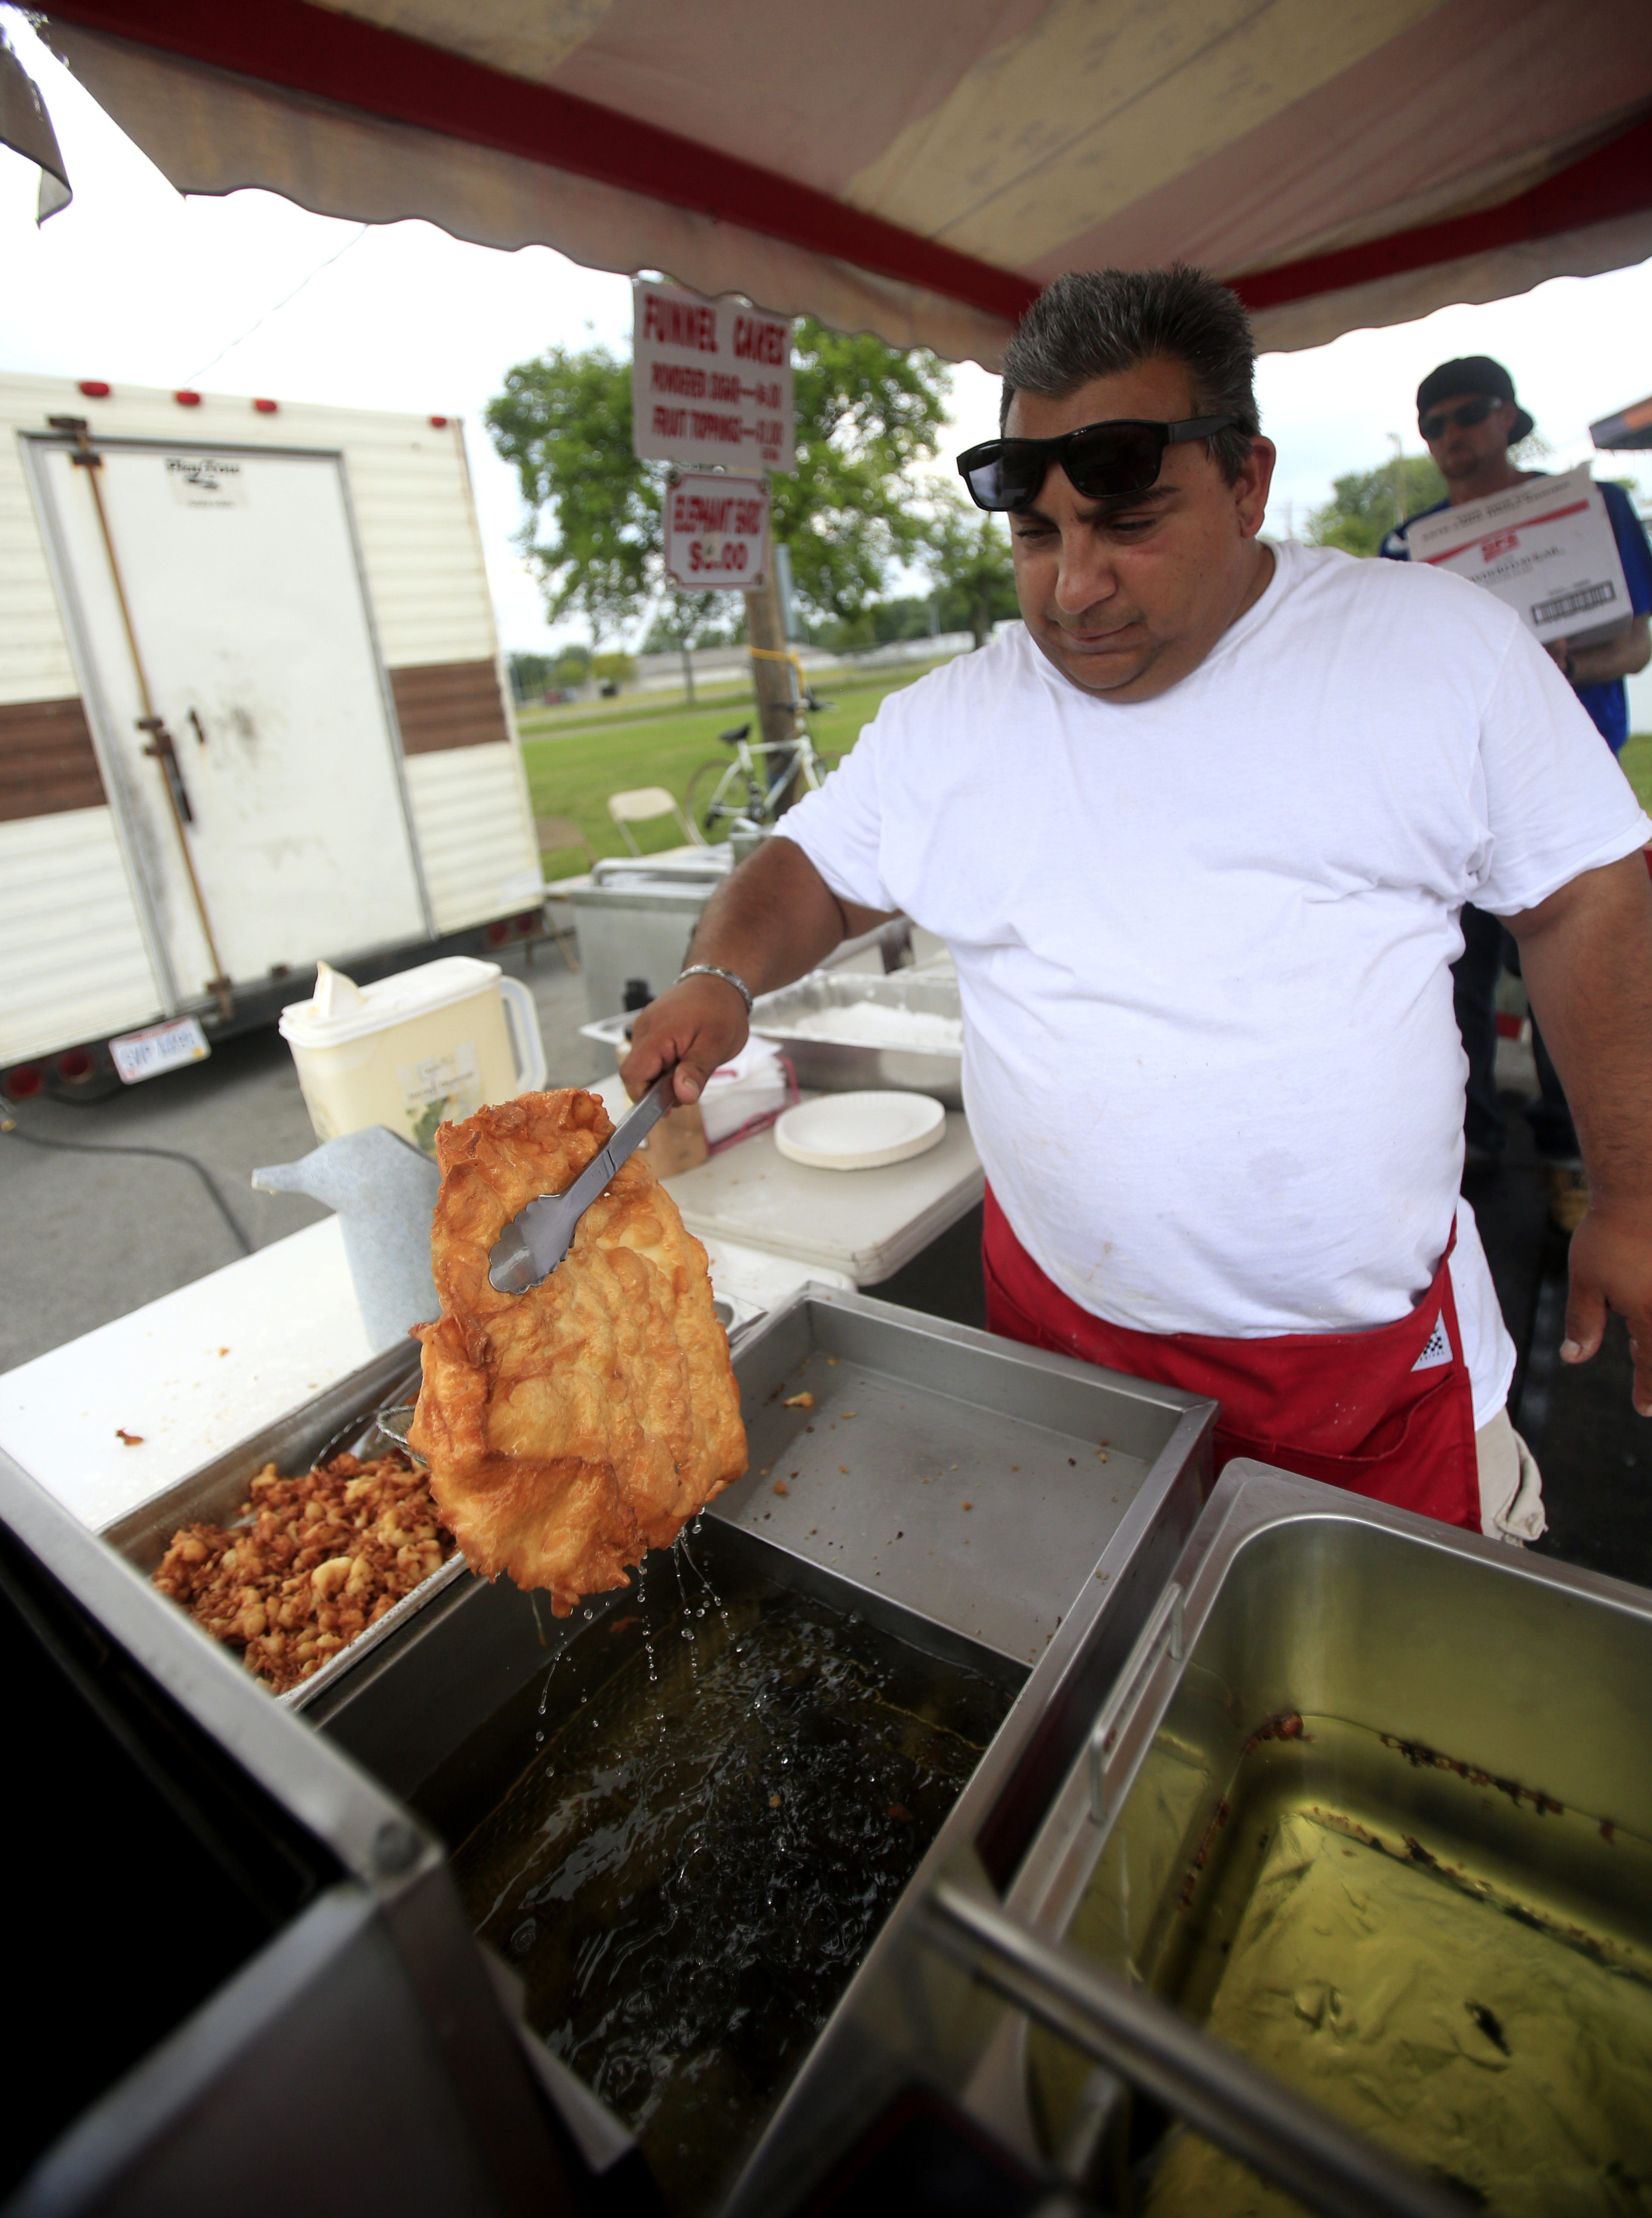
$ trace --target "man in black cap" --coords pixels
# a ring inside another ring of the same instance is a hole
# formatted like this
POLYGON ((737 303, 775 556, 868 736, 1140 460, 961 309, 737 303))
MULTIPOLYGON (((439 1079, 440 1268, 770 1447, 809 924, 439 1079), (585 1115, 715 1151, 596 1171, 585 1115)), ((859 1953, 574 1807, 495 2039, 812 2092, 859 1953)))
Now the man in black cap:
MULTIPOLYGON (((1421 517, 1507 490, 1538 474, 1517 468, 1508 452, 1534 429, 1531 416, 1519 404, 1509 371, 1491 357, 1472 356, 1443 362, 1424 379, 1416 393, 1420 431, 1447 486, 1447 499, 1404 521, 1386 537, 1380 552, 1389 559, 1409 559, 1408 530, 1421 517)), ((1562 638, 1547 645, 1614 755, 1621 749, 1629 730, 1624 677, 1644 667, 1652 655, 1648 612, 1652 610, 1652 548, 1626 492, 1609 480, 1600 486, 1624 571, 1634 618, 1628 630, 1611 640, 1574 649, 1562 638)), ((1461 914, 1464 952, 1452 970, 1457 1019, 1469 1066, 1464 1135, 1470 1161, 1494 1162, 1504 1144, 1507 1129, 1495 1090, 1495 987, 1504 964, 1519 976, 1519 953, 1500 920, 1469 905, 1461 914)), ((1587 1193, 1575 1131, 1560 1081, 1534 1024, 1533 1044, 1541 1091, 1529 1112, 1538 1149, 1550 1166, 1551 1213, 1563 1230, 1573 1230, 1587 1208, 1587 1193)))

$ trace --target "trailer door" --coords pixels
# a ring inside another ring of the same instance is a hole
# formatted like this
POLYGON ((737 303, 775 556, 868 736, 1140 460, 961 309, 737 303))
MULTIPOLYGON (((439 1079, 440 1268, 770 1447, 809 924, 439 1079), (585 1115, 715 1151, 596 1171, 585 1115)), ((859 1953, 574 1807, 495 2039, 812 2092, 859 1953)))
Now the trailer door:
POLYGON ((92 725, 127 833, 129 858, 167 967, 172 1006, 198 1001, 213 976, 207 929, 228 980, 244 986, 331 957, 426 937, 431 929, 413 846, 397 734, 375 645, 349 511, 341 456, 288 451, 196 449, 99 439, 107 544, 85 464, 62 443, 30 443, 92 725), (164 736, 146 728, 139 667, 164 736), (176 776, 153 748, 170 739, 176 776))

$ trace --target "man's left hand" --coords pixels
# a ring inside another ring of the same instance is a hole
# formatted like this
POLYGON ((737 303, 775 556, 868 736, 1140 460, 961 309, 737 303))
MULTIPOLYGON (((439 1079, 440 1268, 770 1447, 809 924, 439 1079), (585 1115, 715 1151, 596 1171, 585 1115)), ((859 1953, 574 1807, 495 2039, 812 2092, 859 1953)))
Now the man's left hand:
POLYGON ((1640 1415, 1652 1416, 1652 892, 1643 854, 1637 848, 1617 862, 1581 873, 1531 909, 1507 919, 1520 947, 1522 970, 1535 1018, 1559 1074, 1574 1118, 1591 1193, 1588 1211, 1572 1236, 1566 1338, 1560 1353, 1568 1364, 1589 1360, 1601 1346, 1608 1308, 1626 1318, 1634 1356, 1633 1405, 1640 1415))
POLYGON ((1632 1400, 1638 1415, 1652 1417, 1652 1205, 1616 1202, 1595 1197, 1571 1239, 1566 1336, 1560 1351, 1562 1361, 1579 1365, 1594 1357, 1602 1343, 1608 1309, 1617 1311, 1627 1320, 1634 1371, 1632 1400))

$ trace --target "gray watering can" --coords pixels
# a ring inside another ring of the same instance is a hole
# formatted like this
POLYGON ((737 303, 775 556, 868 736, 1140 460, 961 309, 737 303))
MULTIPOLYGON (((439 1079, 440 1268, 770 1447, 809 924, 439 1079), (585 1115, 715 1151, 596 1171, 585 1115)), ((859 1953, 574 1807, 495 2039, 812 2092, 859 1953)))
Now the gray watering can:
POLYGON ((376 1352, 400 1341, 412 1324, 435 1320, 441 1308, 430 1269, 431 1222, 440 1177, 433 1161, 384 1126, 374 1124, 329 1140, 297 1162, 254 1170, 251 1183, 257 1191, 302 1193, 326 1205, 338 1215, 359 1309, 368 1339, 376 1352))

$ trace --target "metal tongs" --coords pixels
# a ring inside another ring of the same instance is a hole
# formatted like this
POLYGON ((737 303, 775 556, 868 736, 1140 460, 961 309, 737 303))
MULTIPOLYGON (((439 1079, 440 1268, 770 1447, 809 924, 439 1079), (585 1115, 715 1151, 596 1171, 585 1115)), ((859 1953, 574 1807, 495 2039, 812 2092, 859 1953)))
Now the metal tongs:
POLYGON ((488 1280, 497 1292, 518 1294, 541 1282, 555 1269, 571 1246, 579 1218, 665 1113, 674 1106, 675 1064, 661 1074, 623 1118, 610 1137, 564 1194, 542 1196, 529 1203, 505 1227, 489 1253, 488 1280))

